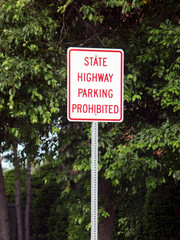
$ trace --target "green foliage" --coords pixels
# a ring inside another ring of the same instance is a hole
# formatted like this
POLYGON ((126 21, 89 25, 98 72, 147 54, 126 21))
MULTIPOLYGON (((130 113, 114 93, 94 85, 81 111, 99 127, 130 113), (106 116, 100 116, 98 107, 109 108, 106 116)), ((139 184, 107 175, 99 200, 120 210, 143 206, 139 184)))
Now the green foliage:
POLYGON ((144 195, 145 189, 142 188, 137 192, 133 194, 132 193, 131 191, 127 189, 127 185, 125 185, 125 182, 121 182, 121 184, 124 188, 124 190, 119 191, 119 188, 117 191, 116 198, 114 203, 115 207, 115 214, 114 225, 113 240, 129 239, 132 240, 144 239, 142 235, 142 230, 143 218, 142 220, 143 212, 142 206, 144 203, 144 195))
MULTIPOLYGON (((50 189, 47 184, 41 191, 37 190, 33 194, 36 199, 34 203, 33 221, 34 237, 38 239, 45 237, 51 238, 84 239, 89 239, 90 219, 90 163, 91 125, 87 123, 68 123, 66 117, 66 49, 70 46, 121 48, 125 50, 125 78, 124 101, 125 120, 122 124, 114 123, 99 123, 99 180, 110 184, 111 188, 100 201, 99 217, 108 217, 106 206, 109 196, 113 196, 113 203, 115 214, 115 222, 114 239, 155 239, 163 235, 163 220, 159 226, 156 211, 164 218, 164 212, 160 206, 166 193, 163 189, 164 184, 169 188, 169 177, 175 187, 179 182, 180 176, 179 154, 180 150, 179 97, 180 90, 179 86, 180 44, 178 5, 177 0, 142 0, 115 0, 73 1, 69 0, 59 1, 45 1, 13 0, 11 1, 1 1, 0 16, 1 23, 0 30, 0 125, 2 145, 7 148, 13 137, 25 143, 30 152, 38 153, 37 149, 30 146, 42 143, 42 150, 46 151, 45 157, 52 166, 45 178, 48 184, 52 184, 51 179, 67 183, 64 190, 53 196, 55 186, 50 189), (62 215, 62 220, 65 231, 60 233, 56 230, 62 226, 56 221, 58 213, 62 215), (75 190, 71 189, 70 178, 80 187, 75 190), (43 136, 47 137, 50 130, 54 133, 50 139, 44 140, 43 136), (152 195, 159 199, 151 205, 152 195), (144 225, 142 221, 144 203, 145 203, 144 225), (155 222, 156 228, 151 227, 150 222, 155 222), (52 200, 52 209, 48 199, 52 200), (60 200, 66 201, 65 206, 60 200), (51 234, 47 235, 47 228, 51 234)), ((173 231, 174 217, 165 220, 172 223, 166 232, 169 238, 174 238, 173 231)), ((169 211, 169 206, 174 200, 171 194, 167 194, 165 209, 169 211)), ((38 184, 40 188, 42 183, 38 179, 38 184)))
POLYGON ((173 240, 178 239, 179 233, 179 226, 180 222, 179 215, 179 211, 180 207, 179 202, 179 190, 177 186, 173 184, 169 184, 163 185, 155 190, 149 190, 146 195, 146 200, 144 206, 144 213, 143 220, 144 232, 146 239, 158 240, 161 239, 171 239, 173 240))
MULTIPOLYGON (((53 18, 52 14, 53 10, 49 5, 39 3, 34 1, 24 0, 18 1, 1 1, 0 16, 1 25, 0 29, 0 102, 1 132, 3 137, 0 141, 10 145, 14 139, 22 143, 29 143, 32 145, 39 145, 41 142, 41 137, 45 135, 47 131, 51 131, 51 125, 55 116, 59 111, 59 105, 57 85, 59 78, 59 69, 57 65, 60 60, 59 54, 61 54, 60 48, 53 42, 56 42, 56 33, 58 26, 57 22, 53 18), (48 127, 43 129, 41 125, 45 125, 48 127)), ((54 125, 53 131, 56 129, 54 125)))
MULTIPOLYGON (((15 176, 14 169, 10 170, 9 170, 4 173, 4 181, 6 193, 7 202, 10 203, 14 203, 15 201, 15 176)), ((26 171, 23 169, 21 169, 20 172, 20 178, 21 186, 20 184, 21 194, 21 202, 23 206, 25 206, 26 196, 26 171)))
MULTIPOLYGON (((77 4, 83 16, 85 32, 84 30, 81 35, 82 39, 78 40, 74 34, 73 43, 76 39, 81 46, 89 46, 117 48, 123 48, 125 52, 125 121, 120 124, 103 123, 99 125, 99 177, 111 181, 113 188, 111 194, 115 194, 115 208, 117 208, 116 217, 117 226, 114 238, 121 239, 138 239, 138 237, 143 237, 141 233, 142 227, 142 207, 146 191, 157 188, 168 181, 168 177, 172 176, 174 183, 178 185, 179 177, 179 135, 179 103, 179 48, 180 44, 178 20, 177 14, 178 8, 176 1, 93 1, 91 5, 87 3, 77 4), (86 35, 86 41, 84 41, 84 32, 86 35), (89 30, 93 27, 94 31, 89 30)), ((78 172, 74 179, 76 182, 83 181, 88 175, 90 168, 90 124, 78 124, 70 123, 66 128, 66 121, 63 121, 66 131, 59 134, 61 147, 67 145, 63 152, 64 157, 63 162, 66 167, 78 172)), ((78 18, 73 27, 75 29, 79 22, 79 11, 78 18)), ((66 10, 73 8, 73 1, 66 10)))
POLYGON ((48 230, 48 220, 50 215, 50 211, 52 206, 60 194, 61 189, 59 185, 58 184, 50 183, 45 185, 38 191, 38 193, 33 201, 31 213, 32 221, 32 239, 46 239, 47 236, 49 231, 48 230))
POLYGON ((153 29, 155 28, 148 28, 148 42, 149 46, 144 54, 138 56, 138 60, 143 64, 149 62, 152 69, 151 79, 154 83, 152 88, 148 86, 145 88, 149 94, 150 94, 161 103, 162 108, 167 108, 172 106, 174 112, 179 110, 179 97, 180 91, 179 84, 179 78, 180 60, 179 56, 180 40, 180 30, 179 26, 172 24, 172 21, 167 20, 160 24, 159 28, 153 29), (156 81, 159 80, 160 84, 156 81))
POLYGON ((128 1, 126 0, 112 0, 108 1, 106 0, 100 1, 96 0, 98 1, 92 1, 94 2, 90 4, 92 5, 82 4, 82 5, 80 9, 80 12, 83 12, 84 18, 85 20, 86 18, 90 21, 98 22, 103 23, 104 18, 104 14, 103 10, 106 9, 108 12, 108 9, 119 8, 119 6, 122 10, 122 13, 127 13, 131 12, 134 8, 139 8, 141 4, 139 0, 128 1))
POLYGON ((66 203, 66 207, 68 211, 68 215, 67 224, 68 222, 67 231, 67 239, 70 240, 76 239, 77 240, 84 239, 88 239, 90 236, 90 191, 86 189, 86 187, 90 180, 86 180, 86 182, 79 182, 77 185, 72 182, 70 183, 71 185, 71 189, 70 191, 63 194, 63 196, 62 200, 66 203))
POLYGON ((56 171, 49 166, 50 165, 45 165, 32 175, 33 194, 31 215, 32 233, 32 239, 64 239, 77 239, 88 238, 89 234, 90 204, 89 200, 90 194, 84 196, 83 194, 86 190, 82 184, 78 184, 77 186, 72 182, 66 182, 66 188, 64 189, 63 183, 57 184, 55 180, 50 179, 50 182, 45 184, 41 181, 46 175, 52 171, 56 171))
POLYGON ((48 219, 48 228, 47 239, 50 240, 60 240, 67 239, 67 235, 68 217, 68 213, 67 209, 66 204, 59 196, 54 203, 51 207, 51 208, 48 219))

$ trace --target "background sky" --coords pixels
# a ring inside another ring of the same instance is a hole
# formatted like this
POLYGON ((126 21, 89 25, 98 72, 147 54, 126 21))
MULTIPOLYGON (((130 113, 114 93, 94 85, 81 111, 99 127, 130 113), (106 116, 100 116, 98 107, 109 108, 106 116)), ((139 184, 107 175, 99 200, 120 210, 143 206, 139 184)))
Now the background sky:
POLYGON ((5 169, 12 169, 13 167, 13 165, 9 162, 7 162, 3 161, 3 158, 2 160, 2 168, 5 169))

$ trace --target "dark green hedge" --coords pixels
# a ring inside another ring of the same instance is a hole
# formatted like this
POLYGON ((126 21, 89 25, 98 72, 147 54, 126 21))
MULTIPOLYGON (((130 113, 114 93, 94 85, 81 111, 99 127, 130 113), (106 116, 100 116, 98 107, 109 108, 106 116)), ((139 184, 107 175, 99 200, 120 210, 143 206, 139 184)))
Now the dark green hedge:
POLYGON ((172 183, 167 183, 169 184, 164 184, 154 190, 150 190, 147 192, 144 207, 144 212, 143 223, 144 227, 145 239, 154 240, 176 240, 180 239, 180 196, 179 187, 172 183))

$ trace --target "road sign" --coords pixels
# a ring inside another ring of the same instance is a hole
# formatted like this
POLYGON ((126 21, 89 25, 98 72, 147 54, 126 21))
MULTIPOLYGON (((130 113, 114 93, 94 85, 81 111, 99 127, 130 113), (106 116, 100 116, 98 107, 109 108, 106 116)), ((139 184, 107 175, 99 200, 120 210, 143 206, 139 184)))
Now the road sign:
POLYGON ((67 57, 68 61, 68 117, 69 121, 106 122, 119 122, 123 121, 123 96, 124 54, 123 50, 119 49, 109 49, 87 48, 69 48, 67 57))

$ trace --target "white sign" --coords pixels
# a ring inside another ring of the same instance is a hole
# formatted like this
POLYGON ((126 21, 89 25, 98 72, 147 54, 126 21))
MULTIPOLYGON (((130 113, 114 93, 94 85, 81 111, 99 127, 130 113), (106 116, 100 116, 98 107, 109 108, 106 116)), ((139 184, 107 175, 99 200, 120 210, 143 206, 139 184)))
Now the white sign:
POLYGON ((96 121, 101 122, 119 122, 123 121, 123 83, 124 54, 123 50, 119 49, 109 49, 87 48, 68 48, 68 81, 68 117, 69 121, 83 121, 92 122, 96 121))

